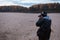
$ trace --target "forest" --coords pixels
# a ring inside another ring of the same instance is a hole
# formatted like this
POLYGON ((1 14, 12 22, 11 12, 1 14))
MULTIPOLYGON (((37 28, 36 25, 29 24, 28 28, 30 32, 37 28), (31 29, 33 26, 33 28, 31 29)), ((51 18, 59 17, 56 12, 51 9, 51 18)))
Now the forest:
POLYGON ((46 11, 50 13, 60 13, 60 3, 49 3, 47 4, 37 4, 33 5, 28 8, 26 7, 13 5, 11 6, 0 6, 0 12, 16 12, 29 13, 39 13, 43 11, 46 11))

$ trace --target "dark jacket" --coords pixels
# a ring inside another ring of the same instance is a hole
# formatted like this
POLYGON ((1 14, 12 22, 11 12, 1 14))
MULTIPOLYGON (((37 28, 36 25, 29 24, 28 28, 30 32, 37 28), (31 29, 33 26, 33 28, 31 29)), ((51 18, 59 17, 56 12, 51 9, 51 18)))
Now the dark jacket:
POLYGON ((37 32, 37 35, 42 37, 43 36, 49 35, 51 31, 51 20, 47 15, 45 18, 44 16, 41 20, 40 18, 36 23, 36 26, 39 27, 40 27, 37 32))

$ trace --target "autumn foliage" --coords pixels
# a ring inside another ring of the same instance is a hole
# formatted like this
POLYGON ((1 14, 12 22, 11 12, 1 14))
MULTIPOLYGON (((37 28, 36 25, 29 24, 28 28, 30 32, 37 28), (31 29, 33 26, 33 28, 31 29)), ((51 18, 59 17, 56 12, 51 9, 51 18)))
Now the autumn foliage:
POLYGON ((0 12, 20 12, 29 13, 27 12, 32 13, 40 13, 41 11, 54 12, 60 12, 60 3, 50 3, 46 4, 39 4, 33 5, 30 7, 29 8, 21 6, 17 6, 13 5, 14 6, 0 6, 0 12))

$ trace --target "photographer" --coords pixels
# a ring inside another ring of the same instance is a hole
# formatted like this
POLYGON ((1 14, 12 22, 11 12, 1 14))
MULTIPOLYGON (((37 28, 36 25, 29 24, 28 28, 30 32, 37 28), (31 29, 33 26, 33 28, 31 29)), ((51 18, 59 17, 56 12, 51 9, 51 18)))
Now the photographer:
POLYGON ((36 23, 36 26, 39 27, 38 32, 37 30, 37 35, 39 39, 40 40, 49 40, 51 32, 51 19, 50 19, 48 15, 47 17, 47 12, 42 12, 41 15, 37 16, 39 17, 39 19, 36 23))

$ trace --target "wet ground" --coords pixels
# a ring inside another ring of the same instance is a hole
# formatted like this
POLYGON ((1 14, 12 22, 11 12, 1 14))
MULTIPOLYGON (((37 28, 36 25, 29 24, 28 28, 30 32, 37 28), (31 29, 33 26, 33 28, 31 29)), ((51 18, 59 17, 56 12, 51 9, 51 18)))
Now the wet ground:
MULTIPOLYGON (((28 13, 30 14, 26 13, 28 14, 24 13, 0 13, 0 40, 38 40, 38 37, 36 36, 36 32, 38 28, 37 28, 35 24, 38 19, 38 15, 40 14, 34 14, 28 13)), ((51 35, 50 40, 60 40, 60 14, 58 13, 52 13, 54 14, 50 13, 52 14, 48 14, 52 20, 52 26, 51 24, 52 30, 52 31, 51 35)))

